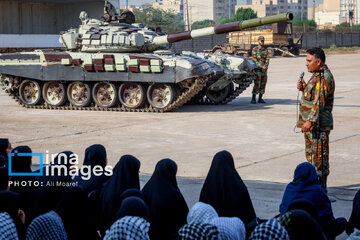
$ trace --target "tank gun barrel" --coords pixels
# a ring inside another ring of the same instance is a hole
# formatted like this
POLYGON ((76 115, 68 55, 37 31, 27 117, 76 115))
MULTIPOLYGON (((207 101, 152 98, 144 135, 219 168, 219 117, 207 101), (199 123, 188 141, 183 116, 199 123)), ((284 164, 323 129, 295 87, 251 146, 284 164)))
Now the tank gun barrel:
POLYGON ((293 13, 283 13, 281 14, 267 16, 262 18, 258 18, 236 22, 233 22, 212 27, 210 27, 184 32, 167 35, 162 36, 158 36, 154 38, 153 43, 156 45, 162 45, 180 41, 195 38, 212 35, 236 31, 240 31, 244 29, 265 25, 280 22, 291 20, 293 19, 293 13))

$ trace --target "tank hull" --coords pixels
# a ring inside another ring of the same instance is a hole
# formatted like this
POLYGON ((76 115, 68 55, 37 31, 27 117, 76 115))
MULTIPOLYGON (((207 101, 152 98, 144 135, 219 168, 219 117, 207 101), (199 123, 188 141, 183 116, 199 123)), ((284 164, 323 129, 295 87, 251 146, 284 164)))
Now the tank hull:
POLYGON ((203 59, 188 56, 162 55, 156 54, 84 53, 41 51, 36 52, 4 54, 0 54, 0 70, 2 87, 24 107, 54 109, 104 109, 114 111, 129 111, 162 112, 170 111, 186 103, 206 86, 206 82, 211 78, 218 78, 224 75, 223 69, 214 66, 203 59), (84 98, 80 102, 79 98, 84 98))
POLYGON ((90 54, 86 53, 56 52, 41 52, 0 54, 0 74, 10 75, 34 79, 42 81, 97 81, 101 80, 114 82, 129 81, 153 83, 154 82, 177 83, 187 79, 212 74, 213 69, 204 61, 197 59, 172 56, 163 56, 152 54, 90 54), (116 58, 122 59, 124 63, 117 66, 123 66, 122 70, 117 70, 115 62, 106 65, 106 60, 116 58), (162 69, 151 70, 154 65, 150 65, 151 60, 163 62, 163 66, 158 67, 162 69), (91 64, 85 64, 86 59, 96 60, 91 64), (131 64, 130 60, 135 60, 131 64), (112 55, 112 58, 107 57, 112 55), (68 59, 68 62, 63 61, 68 59), (95 63, 100 61, 100 64, 95 63))

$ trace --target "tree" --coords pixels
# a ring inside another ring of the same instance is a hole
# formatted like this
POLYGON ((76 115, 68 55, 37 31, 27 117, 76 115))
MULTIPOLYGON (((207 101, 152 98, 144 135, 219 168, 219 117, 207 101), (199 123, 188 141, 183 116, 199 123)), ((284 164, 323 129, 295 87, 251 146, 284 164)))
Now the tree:
POLYGON ((192 24, 192 28, 193 30, 196 29, 212 26, 216 25, 214 24, 216 23, 212 20, 206 19, 207 20, 197 21, 192 24))
MULTIPOLYGON (((236 12, 236 14, 231 17, 230 21, 233 22, 247 20, 251 19, 256 18, 258 17, 256 12, 250 8, 239 8, 236 12)), ((220 24, 228 23, 229 21, 229 20, 228 16, 223 16, 215 23, 220 24)))
POLYGON ((148 7, 144 7, 142 11, 135 9, 134 12, 135 17, 137 23, 142 23, 150 27, 156 28, 157 27, 161 27, 163 32, 179 32, 184 30, 184 22, 183 24, 182 18, 180 14, 177 14, 170 10, 166 11, 157 8, 153 8, 150 6, 146 6, 148 7))
POLYGON ((232 16, 231 21, 241 21, 246 20, 253 19, 258 17, 256 12, 254 12, 254 10, 250 8, 239 8, 234 16, 232 16))

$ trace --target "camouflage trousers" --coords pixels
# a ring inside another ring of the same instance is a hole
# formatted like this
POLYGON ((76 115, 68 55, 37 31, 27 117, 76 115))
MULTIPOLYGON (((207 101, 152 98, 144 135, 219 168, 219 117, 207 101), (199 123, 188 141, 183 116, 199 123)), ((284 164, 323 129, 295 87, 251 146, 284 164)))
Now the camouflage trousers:
POLYGON ((253 90, 252 92, 253 94, 257 94, 259 93, 263 94, 265 93, 265 89, 267 81, 267 73, 265 72, 257 72, 257 77, 255 81, 254 82, 253 90))
POLYGON ((321 154, 323 150, 324 171, 326 177, 330 174, 329 167, 329 133, 331 132, 321 132, 320 134, 320 138, 317 138, 317 132, 315 132, 309 131, 311 132, 306 132, 304 133, 305 143, 305 155, 308 162, 315 166, 316 170, 318 176, 321 177, 321 164, 322 160, 321 159, 321 154), (321 136, 323 139, 323 149, 322 151, 321 148, 321 136))

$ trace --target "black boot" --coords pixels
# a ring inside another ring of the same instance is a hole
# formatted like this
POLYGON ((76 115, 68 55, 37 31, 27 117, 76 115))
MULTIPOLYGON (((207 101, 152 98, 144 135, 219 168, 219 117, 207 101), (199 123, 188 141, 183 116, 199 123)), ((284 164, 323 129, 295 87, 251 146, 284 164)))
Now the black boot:
POLYGON ((256 104, 257 103, 256 100, 256 94, 252 94, 252 97, 251 104, 256 104))
POLYGON ((262 98, 263 94, 259 93, 261 94, 259 94, 258 103, 266 103, 262 98))

